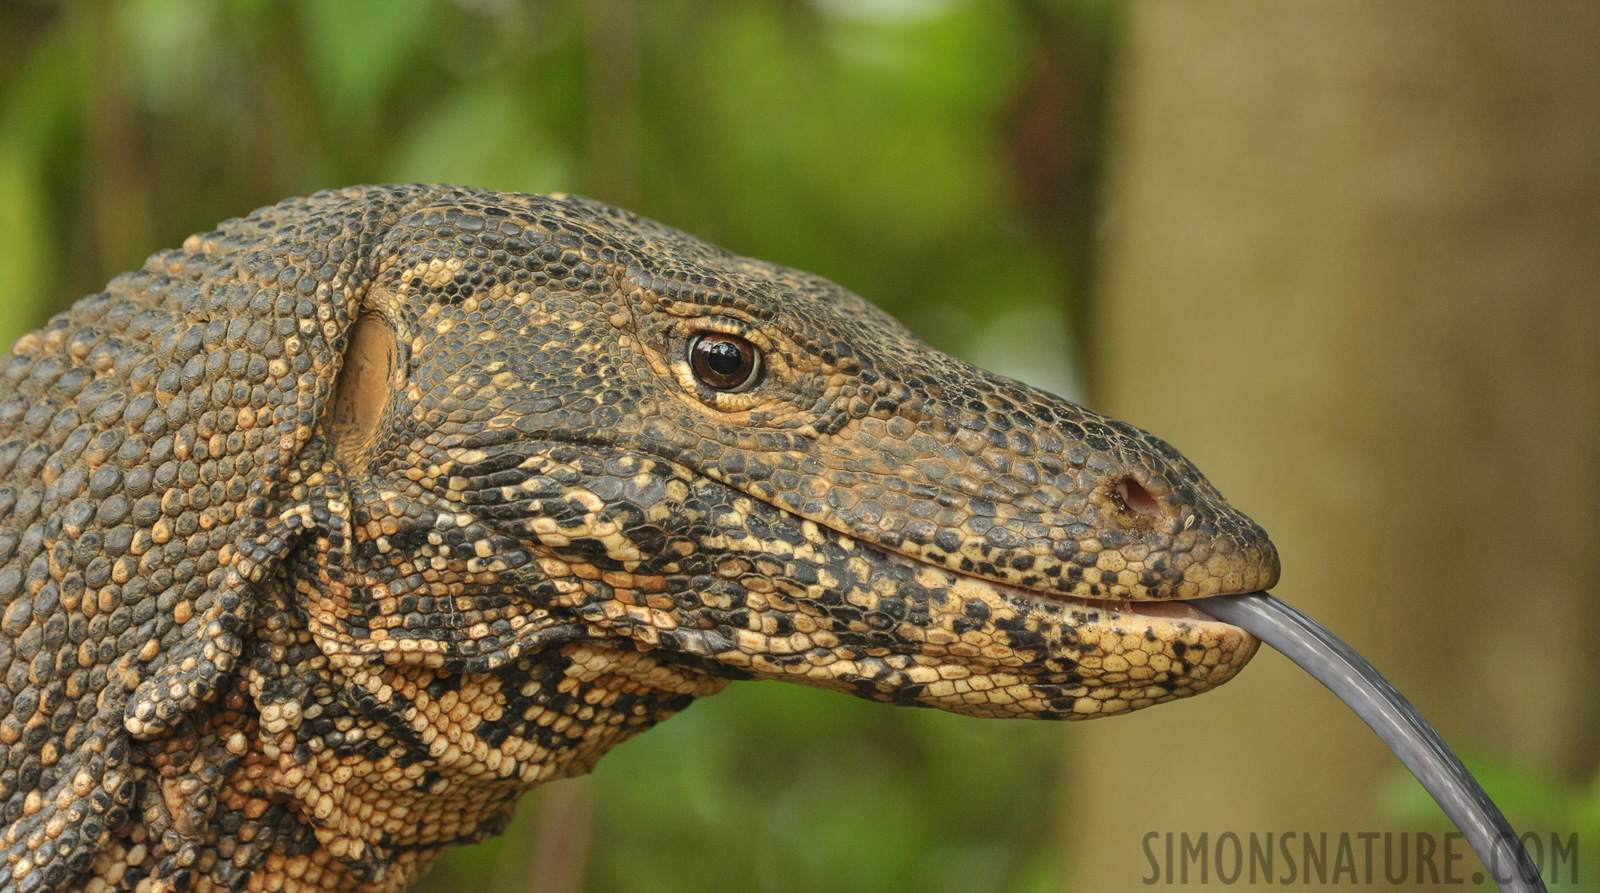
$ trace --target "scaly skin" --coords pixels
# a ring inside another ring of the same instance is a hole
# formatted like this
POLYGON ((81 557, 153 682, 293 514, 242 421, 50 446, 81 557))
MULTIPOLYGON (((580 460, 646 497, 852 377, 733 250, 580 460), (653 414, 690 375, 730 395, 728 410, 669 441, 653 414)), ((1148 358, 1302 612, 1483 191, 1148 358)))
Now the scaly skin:
POLYGON ((517 796, 541 782, 587 771, 609 747, 736 679, 785 678, 878 700, 994 717, 1081 718, 1125 711, 1201 692, 1229 679, 1256 650, 1253 638, 1172 601, 1269 587, 1279 572, 1273 545, 1172 448, 1142 431, 937 353, 862 299, 812 275, 732 255, 678 232, 589 200, 407 186, 356 188, 287 201, 159 254, 18 342, 0 373, 0 780, 6 854, 0 890, 403 890, 443 847, 497 833, 517 796), (765 371, 748 391, 715 391, 695 375, 688 346, 703 332, 733 333, 761 350, 765 371))

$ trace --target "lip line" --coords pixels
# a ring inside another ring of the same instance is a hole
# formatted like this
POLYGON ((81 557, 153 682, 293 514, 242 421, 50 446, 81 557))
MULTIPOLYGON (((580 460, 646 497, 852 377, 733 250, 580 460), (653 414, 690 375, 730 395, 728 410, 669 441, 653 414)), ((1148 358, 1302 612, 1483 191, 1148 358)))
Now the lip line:
POLYGON ((944 572, 955 578, 976 582, 1009 595, 1031 602, 1049 604, 1072 609, 1081 609, 1108 615, 1133 616, 1152 620, 1202 622, 1238 629, 1213 617, 1196 607, 1189 599, 1121 599, 1063 595, 1043 592, 970 574, 944 566, 924 561, 902 553, 883 550, 885 554, 905 561, 915 566, 925 567, 944 572), (1158 606, 1159 610, 1147 611, 1140 608, 1158 606))

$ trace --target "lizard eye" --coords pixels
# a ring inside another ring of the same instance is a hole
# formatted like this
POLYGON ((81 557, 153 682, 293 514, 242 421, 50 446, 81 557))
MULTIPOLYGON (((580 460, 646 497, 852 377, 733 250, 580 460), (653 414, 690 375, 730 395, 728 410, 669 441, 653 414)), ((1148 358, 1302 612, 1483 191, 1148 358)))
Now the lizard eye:
POLYGON ((759 380, 762 365, 760 351, 747 340, 733 335, 718 333, 707 333, 694 339, 689 346, 690 366, 697 379, 714 390, 732 392, 747 390, 759 380))

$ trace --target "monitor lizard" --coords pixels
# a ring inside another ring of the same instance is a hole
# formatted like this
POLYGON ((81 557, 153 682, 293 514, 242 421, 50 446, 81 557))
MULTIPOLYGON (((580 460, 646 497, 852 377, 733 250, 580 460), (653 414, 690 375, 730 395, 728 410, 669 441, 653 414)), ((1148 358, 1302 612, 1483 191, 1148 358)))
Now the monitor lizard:
POLYGON ((1200 614, 1182 600, 1268 588, 1279 575, 1273 544, 1172 447, 1139 429, 936 352, 875 306, 818 276, 742 257, 594 200, 415 185, 348 188, 285 201, 159 253, 18 341, 0 369, 0 782, 6 860, 0 890, 403 890, 443 848, 497 833, 518 796, 539 783, 588 771, 608 748, 738 679, 785 679, 893 704, 932 706, 975 716, 1074 719, 1120 713, 1204 691, 1231 678, 1256 651, 1252 636, 1200 614))

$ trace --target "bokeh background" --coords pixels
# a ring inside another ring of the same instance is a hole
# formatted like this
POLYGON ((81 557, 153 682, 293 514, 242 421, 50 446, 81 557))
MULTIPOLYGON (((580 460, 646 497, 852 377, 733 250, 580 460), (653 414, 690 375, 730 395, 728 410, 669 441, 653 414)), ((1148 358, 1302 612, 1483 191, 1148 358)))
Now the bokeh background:
MULTIPOLYGON (((1128 419, 1175 442, 1278 541, 1286 566, 1279 594, 1321 619, 1385 670, 1470 760, 1519 825, 1580 837, 1578 890, 1600 883, 1600 155, 1600 5, 1590 0, 1212 0, 6 0, 0 4, 0 342, 7 342, 153 251, 281 197, 363 181, 444 181, 506 190, 586 192, 754 256, 819 272, 881 304, 937 347, 1128 419)), ((786 684, 739 684, 611 753, 592 776, 532 792, 504 838, 450 854, 424 885, 431 891, 1098 891, 1136 888, 1149 873, 1144 833, 1441 831, 1442 820, 1355 717, 1278 656, 1264 653, 1238 681, 1203 698, 1088 726, 988 721, 884 707, 786 684)))

